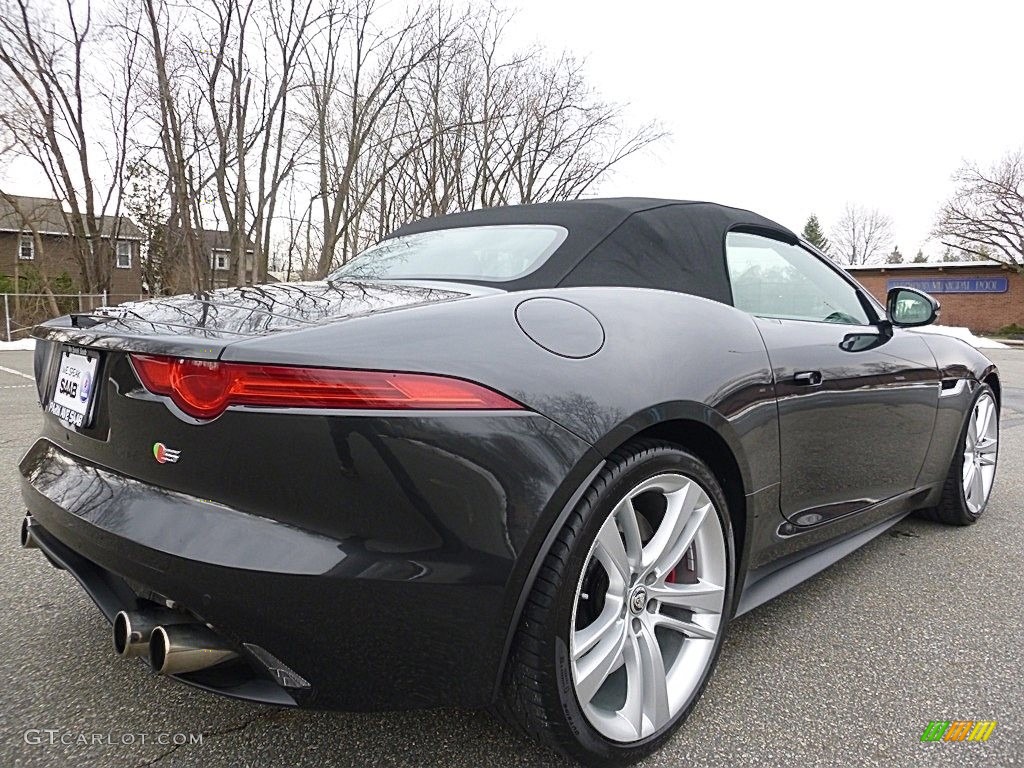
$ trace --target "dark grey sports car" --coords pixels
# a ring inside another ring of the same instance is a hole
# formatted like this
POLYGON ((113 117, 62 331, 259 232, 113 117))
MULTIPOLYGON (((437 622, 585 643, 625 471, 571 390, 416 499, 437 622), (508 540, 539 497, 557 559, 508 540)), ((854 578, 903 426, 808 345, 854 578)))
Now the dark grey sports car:
POLYGON ((323 281, 224 290, 130 304, 105 313, 64 317, 37 327, 35 369, 44 416, 41 434, 19 465, 27 515, 21 539, 76 578, 114 626, 114 651, 200 688, 271 704, 362 709, 447 705, 490 707, 545 743, 593 766, 629 763, 656 749, 686 717, 710 676, 729 621, 831 564, 914 510, 955 526, 974 523, 984 511, 996 469, 1000 383, 995 365, 960 340, 906 330, 935 320, 939 305, 911 288, 895 288, 884 309, 842 271, 782 227, 751 212, 700 202, 618 198, 495 209, 425 220, 400 229, 323 281))

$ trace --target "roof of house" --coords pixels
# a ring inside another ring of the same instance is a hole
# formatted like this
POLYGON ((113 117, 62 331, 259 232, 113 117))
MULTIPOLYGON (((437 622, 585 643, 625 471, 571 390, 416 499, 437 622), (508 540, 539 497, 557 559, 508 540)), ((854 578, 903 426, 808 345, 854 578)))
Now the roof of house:
POLYGON ((946 262, 919 262, 888 264, 890 263, 858 265, 842 265, 844 270, 851 271, 894 271, 920 269, 949 269, 989 267, 1002 267, 1006 265, 996 261, 984 259, 977 260, 946 262))
MULTIPOLYGON (((30 230, 34 227, 41 235, 69 235, 65 211, 61 202, 55 199, 13 195, 2 193, 0 197, 0 231, 21 232, 30 230)), ((142 240, 142 232, 128 217, 101 216, 101 231, 104 238, 115 234, 119 239, 142 240)))
MULTIPOLYGON (((231 251, 231 232, 222 230, 205 230, 200 230, 200 241, 204 250, 217 251, 231 251)), ((246 251, 250 252, 256 249, 251 241, 247 241, 246 246, 246 251)))

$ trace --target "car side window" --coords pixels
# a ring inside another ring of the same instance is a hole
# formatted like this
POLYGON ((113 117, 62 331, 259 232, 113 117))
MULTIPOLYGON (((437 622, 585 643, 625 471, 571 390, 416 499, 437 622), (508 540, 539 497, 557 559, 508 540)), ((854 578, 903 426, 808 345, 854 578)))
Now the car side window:
POLYGON ((869 325, 870 321, 855 289, 818 258, 802 247, 750 233, 729 232, 726 241, 726 256, 734 306, 749 313, 763 317, 859 325, 869 325))

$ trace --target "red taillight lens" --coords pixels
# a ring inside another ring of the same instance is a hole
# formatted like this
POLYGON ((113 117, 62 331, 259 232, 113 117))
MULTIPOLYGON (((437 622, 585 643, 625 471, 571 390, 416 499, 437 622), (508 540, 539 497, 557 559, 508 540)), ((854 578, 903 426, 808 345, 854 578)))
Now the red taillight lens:
POLYGON ((220 415, 229 405, 354 409, 521 410, 522 406, 499 393, 468 381, 435 375, 233 363, 133 354, 129 356, 143 385, 152 393, 168 396, 182 411, 196 418, 207 419, 220 415))

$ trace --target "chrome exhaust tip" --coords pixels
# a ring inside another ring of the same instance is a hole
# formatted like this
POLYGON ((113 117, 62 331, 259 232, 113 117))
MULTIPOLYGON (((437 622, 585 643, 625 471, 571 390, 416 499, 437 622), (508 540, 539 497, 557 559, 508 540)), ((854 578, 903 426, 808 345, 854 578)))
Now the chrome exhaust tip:
POLYGON ((114 653, 121 658, 146 657, 149 653, 149 645, 154 631, 158 626, 191 623, 194 618, 166 609, 156 609, 137 611, 121 611, 114 617, 112 637, 114 653))
POLYGON ((197 671, 211 667, 234 658, 238 655, 225 641, 202 624, 178 624, 180 625, 158 626, 153 631, 149 643, 149 658, 152 669, 161 674, 179 674, 197 671))
POLYGON ((30 515, 26 515, 23 519, 20 531, 20 544, 23 549, 34 549, 38 548, 38 544, 32 532, 33 523, 30 515))

